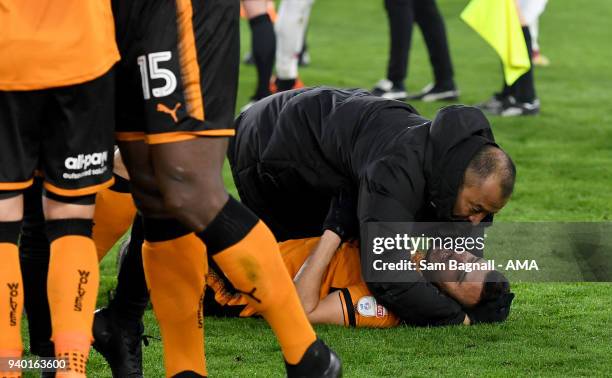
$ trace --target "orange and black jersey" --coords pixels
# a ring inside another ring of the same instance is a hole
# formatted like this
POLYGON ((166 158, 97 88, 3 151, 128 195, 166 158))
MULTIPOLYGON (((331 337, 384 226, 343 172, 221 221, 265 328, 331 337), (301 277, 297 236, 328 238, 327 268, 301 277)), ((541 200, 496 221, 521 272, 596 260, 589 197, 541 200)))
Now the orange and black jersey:
POLYGON ((112 184, 112 164, 115 85, 113 67, 119 56, 116 44, 110 0, 0 0, 0 160, 2 164, 0 171, 0 191, 20 191, 30 186, 36 169, 44 175, 45 190, 61 196, 80 196, 93 194, 112 184))
POLYGON ((93 80, 108 71, 119 58, 115 40, 114 26, 110 0, 0 0, 0 91, 34 90, 78 84, 93 80))
MULTIPOLYGON (((342 304, 345 326, 383 328, 396 326, 400 323, 399 318, 388 312, 386 308, 377 303, 361 277, 360 268, 359 250, 356 244, 344 243, 335 254, 331 260, 322 282, 319 297, 323 299, 329 295, 338 295, 342 304)), ((208 273, 207 284, 212 290, 206 299, 205 312, 225 315, 247 317, 256 315, 255 311, 239 293, 234 292, 226 286, 225 280, 221 278, 213 271, 208 273)), ((319 237, 306 239, 290 240, 279 244, 282 257, 291 277, 295 277, 298 272, 319 240, 319 237)))

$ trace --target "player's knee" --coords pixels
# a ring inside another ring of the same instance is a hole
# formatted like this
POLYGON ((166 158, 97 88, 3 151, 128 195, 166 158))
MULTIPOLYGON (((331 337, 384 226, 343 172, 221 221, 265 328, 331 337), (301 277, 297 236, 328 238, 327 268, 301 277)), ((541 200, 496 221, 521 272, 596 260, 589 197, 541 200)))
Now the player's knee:
POLYGON ((79 196, 66 196, 47 191, 44 192, 43 199, 43 205, 45 217, 48 220, 61 219, 92 219, 94 214, 95 202, 96 194, 91 194, 79 196))
POLYGON ((23 196, 22 191, 19 190, 15 191, 0 191, 0 222, 6 222, 21 221, 23 217, 23 196))
POLYGON ((163 196, 164 204, 166 209, 172 214, 179 219, 184 214, 189 212, 189 204, 192 202, 186 197, 185 193, 177 192, 174 194, 169 193, 163 196))
POLYGON ((152 170, 139 170, 135 171, 131 171, 130 178, 130 182, 132 186, 132 189, 135 194, 139 192, 148 192, 153 190, 150 188, 157 188, 156 178, 152 170))
POLYGON ((164 210, 164 198, 158 187, 155 176, 151 170, 147 169, 137 170, 130 171, 130 188, 134 202, 137 208, 142 214, 153 217, 163 217, 168 216, 167 211, 164 210))
POLYGON ((163 197, 162 197, 160 192, 157 192, 145 190, 140 190, 132 186, 132 194, 136 207, 140 213, 146 216, 153 217, 166 217, 170 216, 169 212, 165 208, 163 197))
POLYGON ((205 217, 206 223, 208 223, 222 210, 223 206, 227 203, 229 196, 224 188, 220 190, 216 190, 209 192, 210 194, 206 196, 207 198, 202 201, 202 206, 205 217))
POLYGON ((197 187, 190 187, 183 191, 172 194, 164 197, 165 208, 176 218, 193 230, 197 232, 204 230, 221 210, 229 197, 225 191, 209 191, 205 189, 199 191, 197 187))
POLYGON ((220 173, 218 176, 202 170, 197 171, 175 167, 166 170, 158 176, 159 186, 163 195, 165 208, 176 218, 195 230, 201 230, 209 224, 227 201, 228 197, 220 173))

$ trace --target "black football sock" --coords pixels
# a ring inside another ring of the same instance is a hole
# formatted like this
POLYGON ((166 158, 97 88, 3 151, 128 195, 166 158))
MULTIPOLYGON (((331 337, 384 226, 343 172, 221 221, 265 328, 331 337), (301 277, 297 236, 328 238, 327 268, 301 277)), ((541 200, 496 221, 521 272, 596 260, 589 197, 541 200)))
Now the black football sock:
POLYGON ((276 83, 277 88, 278 92, 280 92, 290 90, 294 88, 296 81, 296 79, 281 79, 277 78, 276 83))
POLYGON ((24 191, 24 215, 19 248, 20 261, 24 287, 24 303, 28 321, 30 348, 32 354, 44 357, 54 357, 54 346, 51 340, 51 322, 49 306, 47 298, 47 276, 50 253, 50 247, 45 231, 45 223, 42 205, 42 178, 35 178, 34 183, 31 187, 24 191))
POLYGON ((141 216, 137 215, 133 223, 129 245, 118 275, 118 283, 116 289, 115 295, 108 305, 109 309, 122 320, 130 323, 139 322, 142 318, 149 300, 142 259, 142 245, 144 241, 144 233, 141 216))
POLYGON ((273 24, 268 14, 263 14, 249 20, 252 36, 253 55, 258 75, 258 82, 254 98, 259 99, 270 95, 269 84, 274 64, 276 48, 276 37, 273 24))

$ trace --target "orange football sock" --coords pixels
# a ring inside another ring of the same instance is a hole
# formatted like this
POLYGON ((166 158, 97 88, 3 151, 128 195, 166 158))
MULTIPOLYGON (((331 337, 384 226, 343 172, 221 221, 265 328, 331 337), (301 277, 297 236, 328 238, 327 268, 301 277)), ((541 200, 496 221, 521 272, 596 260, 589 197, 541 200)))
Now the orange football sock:
POLYGON ((98 193, 96 197, 96 203, 94 219, 94 224, 92 237, 96 247, 99 262, 104 257, 113 246, 127 231, 132 224, 136 213, 136 208, 130 193, 120 192, 111 189, 107 189, 98 193))
MULTIPOLYGON (((23 310, 23 287, 19 261, 18 248, 16 244, 9 242, 0 242, 0 359, 11 358, 20 358, 22 354, 22 344, 20 331, 22 310, 23 310)), ((4 361, 0 363, 0 377, 12 378, 21 376, 21 373, 17 371, 4 371, 3 367, 7 367, 4 361)))
POLYGON ((154 312, 159 323, 164 350, 164 360, 166 375, 170 377, 184 371, 191 371, 203 376, 207 375, 205 356, 203 313, 203 300, 205 277, 207 270, 206 250, 203 242, 192 233, 172 240, 151 242, 146 240, 142 249, 144 270, 154 312))
POLYGON ((51 241, 49 269, 47 283, 47 288, 52 324, 52 339, 55 345, 56 358, 67 359, 67 371, 58 371, 57 377, 85 377, 86 364, 92 339, 92 325, 99 284, 99 277, 98 264, 94 242, 90 237, 76 235, 65 235, 51 241))
POLYGON ((272 233, 263 222, 258 221, 245 237, 233 245, 213 255, 213 259, 236 289, 242 292, 254 309, 264 317, 273 330, 279 342, 286 361, 291 364, 298 364, 307 349, 316 339, 316 335, 306 316, 292 281, 282 260, 278 245, 272 233))

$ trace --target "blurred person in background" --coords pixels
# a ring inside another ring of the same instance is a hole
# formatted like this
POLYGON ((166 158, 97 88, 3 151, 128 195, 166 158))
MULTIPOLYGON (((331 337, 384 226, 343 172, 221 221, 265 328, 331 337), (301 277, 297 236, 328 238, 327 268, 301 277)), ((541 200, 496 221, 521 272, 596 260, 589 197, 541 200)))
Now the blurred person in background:
POLYGON ((417 99, 427 102, 445 100, 457 100, 459 93, 453 78, 454 74, 448 44, 444 21, 440 13, 435 0, 385 0, 385 8, 389 22, 390 34, 390 52, 386 78, 380 80, 372 90, 373 94, 384 98, 400 100, 409 99, 417 99), (434 82, 428 85, 419 93, 412 95, 408 95, 404 83, 407 76, 407 68, 414 21, 418 24, 424 37, 433 71, 434 77, 434 82))
POLYGON ((303 83, 299 80, 298 69, 300 56, 304 50, 305 36, 308 24, 310 13, 314 0, 282 0, 279 6, 277 21, 275 25, 277 39, 276 62, 276 78, 273 83, 273 92, 278 91, 282 91, 304 87, 303 83))
POLYGON ((244 61, 248 64, 255 63, 258 73, 258 82, 255 94, 247 104, 240 109, 244 112, 259 100, 273 93, 303 87, 304 83, 299 79, 298 70, 299 65, 307 65, 310 61, 310 56, 306 50, 306 43, 305 38, 311 7, 315 0, 284 0, 280 2, 278 15, 268 23, 263 12, 270 12, 267 0, 243 0, 243 8, 251 26, 252 36, 252 51, 246 56, 244 61), (270 27, 274 23, 274 40, 270 36, 270 27), (276 76, 272 76, 272 66, 276 63, 276 76), (274 50, 270 49, 273 44, 274 50))
POLYGON ((548 0, 520 0, 519 2, 520 8, 526 23, 528 25, 532 40, 532 61, 535 66, 550 66, 550 60, 545 56, 541 54, 538 40, 539 32, 539 18, 544 11, 547 4, 548 0))
POLYGON ((504 80, 501 91, 493 94, 491 98, 484 102, 475 105, 488 114, 507 117, 514 116, 538 115, 540 111, 540 101, 537 96, 535 86, 534 74, 532 58, 533 54, 532 43, 532 38, 529 27, 519 5, 519 1, 515 0, 517 5, 517 9, 530 61, 530 67, 528 71, 521 76, 510 86, 504 80))
POLYGON ((246 110, 255 102, 269 95, 270 91, 269 83, 273 68, 275 59, 276 47, 276 35, 274 29, 273 21, 270 8, 268 0, 243 0, 242 4, 245 14, 249 21, 251 32, 252 58, 257 70, 257 83, 255 92, 251 98, 250 102, 245 105, 242 110, 246 110))

